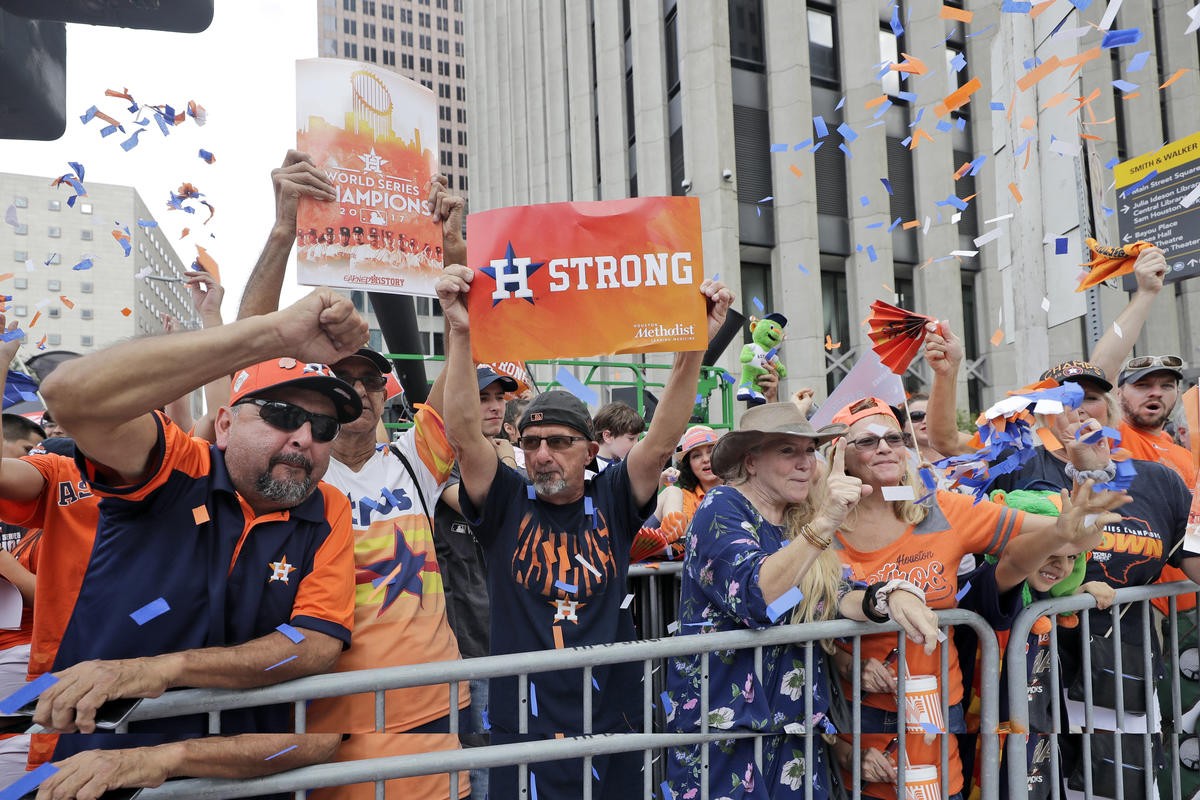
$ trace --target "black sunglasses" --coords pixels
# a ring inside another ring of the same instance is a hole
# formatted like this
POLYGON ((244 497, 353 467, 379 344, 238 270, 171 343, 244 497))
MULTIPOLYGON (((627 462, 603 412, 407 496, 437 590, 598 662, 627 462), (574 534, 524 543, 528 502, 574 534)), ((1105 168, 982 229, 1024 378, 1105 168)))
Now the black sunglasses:
POLYGON ((543 440, 551 451, 567 451, 576 441, 587 441, 586 437, 578 436, 558 435, 543 437, 529 435, 520 437, 518 443, 522 450, 533 452, 539 449, 543 440))
POLYGON ((266 422, 277 429, 288 432, 296 431, 307 422, 311 424, 312 438, 318 442, 330 442, 337 436, 341 424, 334 418, 327 415, 311 412, 289 403, 255 398, 245 398, 234 405, 252 404, 258 407, 260 417, 266 422))
POLYGON ((382 375, 365 375, 359 376, 343 373, 334 372, 335 376, 353 387, 356 382, 361 381, 365 389, 369 392, 381 391, 386 387, 387 381, 386 377, 382 375))
POLYGON ((924 420, 928 414, 924 411, 917 411, 910 413, 909 417, 912 421, 917 422, 924 420))

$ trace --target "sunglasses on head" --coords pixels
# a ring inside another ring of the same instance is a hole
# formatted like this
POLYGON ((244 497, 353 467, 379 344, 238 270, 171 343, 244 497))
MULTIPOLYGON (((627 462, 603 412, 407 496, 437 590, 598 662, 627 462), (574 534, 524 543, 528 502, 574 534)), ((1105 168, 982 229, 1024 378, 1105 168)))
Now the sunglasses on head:
POLYGON ((910 412, 909 418, 913 421, 918 422, 923 421, 927 417, 927 412, 923 411, 910 412))
POLYGON ((871 451, 877 448, 881 439, 887 443, 890 448, 898 448, 906 444, 906 438, 901 432, 891 432, 882 437, 874 435, 867 435, 854 440, 848 443, 861 450, 871 451))
POLYGON ((1162 367, 1176 369, 1182 368, 1184 363, 1181 357, 1173 355, 1167 355, 1165 356, 1149 356, 1135 357, 1130 359, 1126 362, 1125 369, 1130 370, 1137 370, 1152 367, 1162 367))
POLYGON ((330 442, 338 435, 340 424, 336 419, 327 415, 311 412, 290 403, 254 398, 245 398, 234 405, 252 404, 258 407, 260 417, 271 426, 283 431, 290 432, 297 430, 307 422, 311 425, 312 438, 317 442, 330 442))
POLYGON ((542 437, 529 435, 520 437, 518 443, 522 450, 533 452, 539 449, 543 440, 552 451, 567 451, 576 441, 587 441, 587 437, 579 436, 557 435, 542 437))
POLYGON ((364 388, 369 392, 381 391, 386 387, 387 381, 386 376, 380 375, 353 375, 345 373, 340 373, 334 372, 335 376, 353 387, 356 382, 361 382, 364 388))

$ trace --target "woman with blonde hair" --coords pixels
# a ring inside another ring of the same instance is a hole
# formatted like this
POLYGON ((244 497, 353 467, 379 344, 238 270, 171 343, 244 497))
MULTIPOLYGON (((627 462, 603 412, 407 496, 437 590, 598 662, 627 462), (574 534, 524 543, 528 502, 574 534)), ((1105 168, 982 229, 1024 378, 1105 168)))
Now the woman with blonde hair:
MULTIPOLYGON (((851 592, 837 557, 829 550, 834 532, 868 489, 843 471, 843 447, 836 446, 827 477, 817 468, 816 445, 844 433, 843 425, 815 430, 791 402, 758 406, 744 414, 738 429, 719 439, 712 455, 712 469, 727 482, 708 491, 688 529, 681 594, 680 635, 744 629, 761 629, 794 621, 816 621, 841 615, 866 620, 865 606, 897 621, 915 642, 931 649, 936 642, 936 617, 925 606, 916 587, 897 581, 851 592)), ((813 761, 806 761, 806 736, 819 730, 829 702, 823 653, 800 645, 763 646, 758 667, 754 650, 717 652, 708 659, 709 706, 706 722, 713 729, 760 734, 708 745, 708 770, 703 769, 701 746, 675 748, 668 757, 668 780, 675 797, 693 797, 707 777, 713 797, 728 793, 732 786, 745 798, 801 798, 810 784, 815 798, 827 798, 830 786, 824 737, 813 740, 813 761), (755 738, 761 742, 761 772, 757 766, 755 738), (804 731, 789 734, 784 727, 798 722, 804 731)), ((687 733, 701 731, 701 656, 674 658, 667 668, 668 730, 687 733)))
MULTIPOLYGON (((1079 553, 1099 542, 1102 525, 1120 518, 1110 510, 1129 500, 1123 493, 1093 492, 1089 481, 1068 498, 1064 490, 1061 516, 1043 517, 992 503, 975 503, 971 496, 937 490, 924 502, 916 502, 925 492, 908 459, 904 436, 895 414, 885 402, 872 396, 843 407, 832 419, 845 428, 844 472, 870 489, 839 524, 836 551, 856 581, 902 580, 916 585, 930 609, 954 609, 959 591, 956 567, 966 553, 998 554, 1007 547, 1009 559, 1033 571, 1058 549, 1069 544, 1079 553)), ((940 647, 948 647, 948 716, 943 734, 964 733, 962 673, 952 640, 933 648, 907 648, 905 665, 893 665, 895 635, 873 634, 862 638, 862 752, 863 798, 895 799, 896 766, 885 755, 898 726, 896 669, 905 667, 910 676, 940 676, 940 647)), ((906 737, 907 761, 913 764, 937 764, 941 745, 917 735, 906 737)), ((962 791, 963 779, 955 736, 950 736, 948 788, 951 800, 962 791)), ((847 655, 835 658, 848 695, 851 664, 847 655)), ((838 748, 840 764, 847 773, 854 754, 844 744, 838 748)))

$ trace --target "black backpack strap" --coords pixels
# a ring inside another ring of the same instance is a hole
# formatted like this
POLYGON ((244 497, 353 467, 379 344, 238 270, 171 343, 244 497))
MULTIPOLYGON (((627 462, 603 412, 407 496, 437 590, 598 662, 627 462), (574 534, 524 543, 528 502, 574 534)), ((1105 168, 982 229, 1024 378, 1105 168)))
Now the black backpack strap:
POLYGON ((433 517, 430 513, 419 481, 412 466, 406 457, 398 448, 393 445, 389 444, 389 449, 395 457, 397 457, 407 471, 412 481, 423 511, 429 521, 432 529, 433 521, 433 517))

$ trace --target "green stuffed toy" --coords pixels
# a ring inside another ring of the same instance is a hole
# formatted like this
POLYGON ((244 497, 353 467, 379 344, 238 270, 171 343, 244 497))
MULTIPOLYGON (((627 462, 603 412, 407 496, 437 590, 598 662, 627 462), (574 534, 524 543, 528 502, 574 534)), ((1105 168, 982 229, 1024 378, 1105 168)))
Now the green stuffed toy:
MULTIPOLYGON (((1045 516, 1058 517, 1061 513, 1061 496, 1058 492, 1037 490, 1017 490, 1006 492, 997 489, 990 494, 990 500, 1018 510, 1045 516)), ((1081 557, 1076 559, 1073 570, 1049 590, 1050 596, 1055 598, 1073 595, 1082 584, 1086 569, 1087 558, 1081 557)), ((1072 612, 1060 614, 1060 624, 1073 628, 1077 615, 1072 612)), ((1028 584, 1022 584, 1023 605, 1028 606, 1033 600, 1028 584)), ((994 562, 996 557, 987 556, 986 560, 994 562)))
POLYGON ((778 350, 784 338, 783 330, 787 323, 786 317, 781 314, 773 312, 760 319, 751 317, 750 326, 752 342, 743 346, 740 357, 742 368, 741 378, 736 395, 737 400, 746 402, 751 406, 764 404, 766 400, 763 394, 759 391, 757 381, 758 377, 768 372, 767 364, 773 365, 780 379, 786 377, 786 369, 778 356, 778 350))

